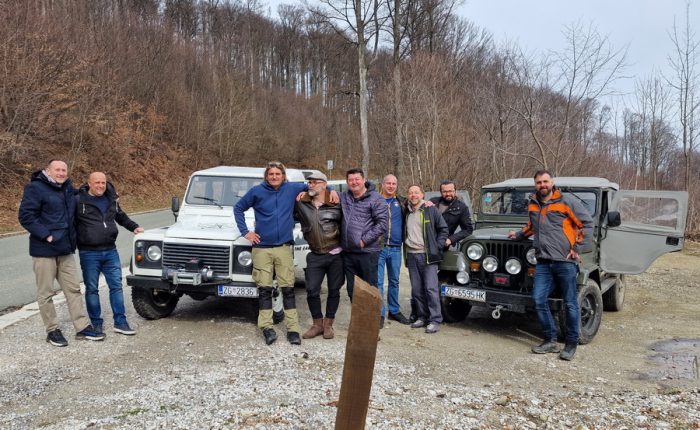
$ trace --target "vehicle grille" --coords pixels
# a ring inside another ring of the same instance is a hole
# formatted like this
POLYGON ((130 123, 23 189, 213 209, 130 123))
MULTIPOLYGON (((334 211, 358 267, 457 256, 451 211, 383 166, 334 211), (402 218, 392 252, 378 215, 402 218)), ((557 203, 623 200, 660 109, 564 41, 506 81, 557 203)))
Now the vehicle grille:
POLYGON ((230 274, 230 247, 224 246, 193 245, 187 244, 181 244, 163 243, 163 264, 167 266, 185 265, 191 259, 196 257, 201 259, 205 265, 210 266, 217 274, 230 274))
POLYGON ((504 242, 492 242, 486 243, 486 255, 491 255, 496 257, 499 262, 499 270, 504 270, 505 261, 509 258, 513 257, 517 257, 524 266, 526 263, 525 258, 526 252, 530 245, 503 241, 504 242))

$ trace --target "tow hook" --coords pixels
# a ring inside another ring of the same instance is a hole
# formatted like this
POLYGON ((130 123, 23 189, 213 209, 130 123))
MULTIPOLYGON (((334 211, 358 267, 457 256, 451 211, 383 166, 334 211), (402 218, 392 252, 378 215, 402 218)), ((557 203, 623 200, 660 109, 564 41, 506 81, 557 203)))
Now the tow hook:
POLYGON ((493 311, 491 315, 493 319, 497 320, 498 319, 501 317, 501 309, 503 309, 505 307, 501 305, 497 305, 495 309, 493 311))

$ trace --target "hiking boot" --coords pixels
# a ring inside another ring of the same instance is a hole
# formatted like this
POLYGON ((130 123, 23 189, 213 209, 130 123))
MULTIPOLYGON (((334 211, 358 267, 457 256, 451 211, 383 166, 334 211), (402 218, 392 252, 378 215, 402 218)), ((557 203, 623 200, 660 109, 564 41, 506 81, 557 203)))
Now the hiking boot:
POLYGON ((46 341, 54 346, 60 347, 64 347, 68 345, 67 341, 60 330, 61 329, 56 329, 49 332, 48 331, 46 341))
POLYGON ((555 353, 559 353, 560 349, 556 341, 545 341, 539 345, 531 347, 531 351, 536 354, 555 353))
POLYGON ((396 314, 389 313, 389 319, 392 320, 399 322, 400 324, 407 325, 411 323, 411 321, 407 318, 400 312, 394 313, 396 314))
POLYGON ((380 319, 379 330, 380 328, 380 330, 384 328, 385 321, 385 317, 383 315, 380 319))
POLYGON ((301 343, 301 339, 299 333, 295 332, 288 332, 287 335, 287 339, 290 344, 295 345, 300 345, 301 343))
POLYGON ((323 321, 323 338, 326 339, 330 339, 334 338, 334 331, 332 325, 333 327, 334 318, 325 318, 323 321))
POLYGON ((411 328, 420 328, 425 326, 426 325, 424 320, 419 318, 410 325, 411 328))
POLYGON ((323 325, 323 319, 321 318, 319 319, 313 319, 313 325, 301 336, 305 339, 310 339, 322 334, 323 334, 324 330, 323 325))
POLYGON ((277 335, 274 329, 270 328, 267 328, 263 330, 263 333, 266 345, 270 345, 273 343, 277 340, 277 335))
POLYGON ((97 332, 92 325, 89 325, 75 335, 75 339, 82 340, 101 341, 105 339, 105 334, 101 332, 97 332))
POLYGON ((130 335, 128 336, 135 335, 136 331, 131 328, 128 323, 124 323, 126 324, 116 325, 114 326, 113 330, 115 333, 119 333, 125 335, 130 335))
POLYGON ((575 354, 577 348, 577 344, 575 343, 566 343, 564 348, 561 352, 559 356, 560 359, 568 361, 572 360, 575 354))
POLYGON ((428 324, 425 330, 425 333, 431 334, 433 333, 437 333, 440 329, 440 325, 437 323, 432 323, 432 322, 428 324))

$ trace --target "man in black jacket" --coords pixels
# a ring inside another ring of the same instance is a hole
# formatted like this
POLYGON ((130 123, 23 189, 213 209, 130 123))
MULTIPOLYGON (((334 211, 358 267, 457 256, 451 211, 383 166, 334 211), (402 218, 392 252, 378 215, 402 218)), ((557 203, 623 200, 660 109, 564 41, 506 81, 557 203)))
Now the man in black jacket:
POLYGON ((307 293, 307 301, 313 320, 313 325, 303 334, 303 338, 310 339, 322 334, 325 339, 330 339, 334 338, 333 324, 340 299, 340 290, 344 282, 343 263, 340 244, 340 230, 342 215, 340 204, 330 203, 330 192, 326 189, 327 179, 324 174, 317 172, 308 176, 309 189, 305 196, 296 202, 295 217, 299 220, 304 237, 309 245, 310 251, 306 257, 307 266, 305 272, 305 277, 307 293), (322 312, 320 294, 323 277, 327 277, 328 294, 326 304, 326 312, 325 319, 322 312))
POLYGON ((61 347, 69 345, 59 328, 59 324, 52 298, 56 294, 53 290, 54 278, 58 281, 67 302, 68 310, 76 331, 76 339, 99 341, 104 339, 104 335, 96 332, 90 324, 83 306, 73 253, 76 247, 76 234, 74 224, 76 208, 72 183, 68 176, 68 168, 66 162, 59 160, 51 160, 45 169, 36 172, 31 176, 31 181, 25 188, 18 214, 19 222, 29 233, 29 252, 32 258, 37 287, 37 301, 40 313, 47 332, 47 342, 52 345, 61 347))
POLYGON ((473 227, 469 209, 464 201, 457 196, 454 181, 446 180, 441 183, 440 188, 441 197, 436 197, 431 200, 437 207, 447 224, 449 231, 449 236, 445 243, 446 248, 469 236, 473 232, 473 227), (460 230, 455 232, 458 226, 460 230))
POLYGON ((77 196, 77 207, 76 222, 78 237, 77 241, 83 278, 86 289, 85 298, 88 314, 93 325, 98 332, 103 333, 103 323, 98 288, 99 274, 103 273, 110 292, 109 296, 114 320, 114 332, 126 335, 132 335, 136 333, 129 325, 126 318, 122 286, 121 264, 115 243, 118 233, 118 224, 135 233, 141 233, 145 230, 129 218, 119 205, 118 196, 112 184, 107 182, 106 175, 101 172, 92 172, 87 183, 81 187, 77 196))
POLYGON ((412 298, 416 300, 417 318, 411 325, 412 329, 425 327, 425 333, 436 333, 439 329, 442 320, 438 274, 438 264, 442 259, 445 241, 448 235, 447 225, 435 206, 426 207, 423 199, 424 195, 419 185, 411 185, 408 190, 408 210, 404 224, 405 233, 404 238, 406 261, 412 288, 412 298))

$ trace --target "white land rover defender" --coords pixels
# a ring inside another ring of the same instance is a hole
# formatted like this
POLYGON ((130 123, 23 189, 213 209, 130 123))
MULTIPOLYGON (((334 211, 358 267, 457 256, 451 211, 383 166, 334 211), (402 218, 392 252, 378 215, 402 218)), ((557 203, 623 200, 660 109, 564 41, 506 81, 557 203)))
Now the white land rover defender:
MULTIPOLYGON (((248 190, 263 181, 264 168, 221 166, 195 172, 191 175, 182 206, 177 197, 173 197, 172 210, 177 221, 172 226, 149 230, 135 237, 130 269, 131 274, 126 277, 127 285, 132 286, 132 302, 138 314, 147 319, 159 319, 171 314, 182 296, 186 294, 197 300, 202 300, 209 296, 228 297, 257 298, 258 292, 252 277, 252 266, 251 243, 239 233, 233 215, 233 207, 248 190)), ((295 267, 305 269, 308 247, 297 224, 294 233, 295 240, 294 253, 295 267)), ((281 296, 276 290, 273 301, 274 319, 277 323, 284 318, 281 296)), ((304 173, 295 169, 286 169, 287 181, 304 182, 304 173)), ((245 213, 248 228, 254 231, 254 214, 252 208, 245 213)))

